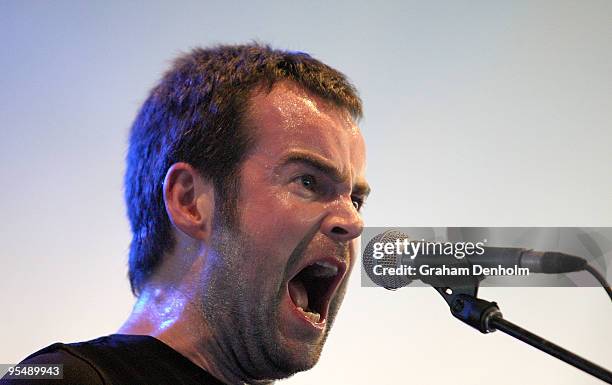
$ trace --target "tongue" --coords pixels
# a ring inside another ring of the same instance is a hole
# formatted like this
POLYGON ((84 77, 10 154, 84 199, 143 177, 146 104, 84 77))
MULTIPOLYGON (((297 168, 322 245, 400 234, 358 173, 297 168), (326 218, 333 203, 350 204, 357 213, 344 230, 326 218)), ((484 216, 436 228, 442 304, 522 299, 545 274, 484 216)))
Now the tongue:
POLYGON ((301 308, 305 310, 308 308, 308 297, 306 289, 303 283, 299 280, 293 280, 289 282, 288 287, 290 296, 296 306, 301 308))

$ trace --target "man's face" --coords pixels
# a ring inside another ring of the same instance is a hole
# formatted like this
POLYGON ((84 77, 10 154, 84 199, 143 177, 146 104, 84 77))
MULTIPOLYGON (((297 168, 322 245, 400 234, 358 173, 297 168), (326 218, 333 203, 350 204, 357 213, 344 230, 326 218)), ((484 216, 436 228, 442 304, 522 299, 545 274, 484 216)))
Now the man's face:
POLYGON ((204 279, 204 314, 225 355, 237 359, 244 370, 254 378, 281 378, 312 367, 317 361, 326 337, 343 297, 349 275, 356 257, 356 238, 360 235, 363 225, 359 209, 368 192, 365 180, 365 149, 362 136, 348 113, 288 82, 276 84, 270 93, 258 93, 253 97, 245 124, 254 131, 255 145, 240 169, 240 191, 237 206, 237 227, 216 226, 214 246, 217 254, 211 260, 204 279))

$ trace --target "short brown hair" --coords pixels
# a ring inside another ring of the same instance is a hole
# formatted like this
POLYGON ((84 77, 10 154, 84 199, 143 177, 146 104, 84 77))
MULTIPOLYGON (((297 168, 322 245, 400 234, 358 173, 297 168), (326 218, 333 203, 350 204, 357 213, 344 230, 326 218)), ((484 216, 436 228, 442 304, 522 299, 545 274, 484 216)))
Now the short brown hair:
POLYGON ((362 104, 356 90, 343 74, 302 52, 275 50, 266 45, 254 43, 243 45, 221 45, 205 49, 197 48, 177 58, 171 68, 153 89, 141 108, 132 126, 129 141, 125 179, 125 199, 133 236, 129 256, 129 278, 132 291, 137 297, 165 253, 171 251, 174 246, 170 222, 165 209, 162 184, 169 167, 176 162, 188 162, 214 184, 217 199, 226 216, 232 217, 237 193, 237 176, 238 170, 252 142, 251 134, 242 123, 253 89, 263 86, 271 90, 275 83, 282 80, 290 80, 318 96, 346 110, 357 120, 362 117, 362 104))

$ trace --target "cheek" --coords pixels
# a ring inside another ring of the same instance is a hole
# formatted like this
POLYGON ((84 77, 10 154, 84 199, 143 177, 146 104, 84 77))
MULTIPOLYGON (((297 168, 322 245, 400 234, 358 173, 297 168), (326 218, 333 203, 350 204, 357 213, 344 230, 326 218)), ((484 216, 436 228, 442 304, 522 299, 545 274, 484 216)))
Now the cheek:
POLYGON ((260 200, 252 200, 243 205, 239 213, 241 220, 241 230, 245 233, 263 249, 290 251, 313 229, 317 226, 320 221, 322 211, 317 202, 306 202, 302 199, 288 192, 273 192, 264 199, 260 200))
POLYGON ((350 242, 349 251, 349 259, 350 257, 349 264, 347 274, 350 275, 355 264, 355 262, 358 258, 358 255, 361 251, 361 236, 357 237, 359 238, 354 239, 350 242))

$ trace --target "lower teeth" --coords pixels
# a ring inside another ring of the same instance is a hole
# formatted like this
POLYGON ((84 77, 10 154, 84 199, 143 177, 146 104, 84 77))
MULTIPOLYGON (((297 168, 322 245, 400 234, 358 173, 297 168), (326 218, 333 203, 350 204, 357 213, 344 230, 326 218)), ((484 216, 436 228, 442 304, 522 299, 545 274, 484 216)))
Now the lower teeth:
POLYGON ((305 311, 302 307, 298 307, 296 308, 300 311, 308 318, 313 322, 316 323, 318 323, 320 319, 320 314, 313 312, 305 311))

